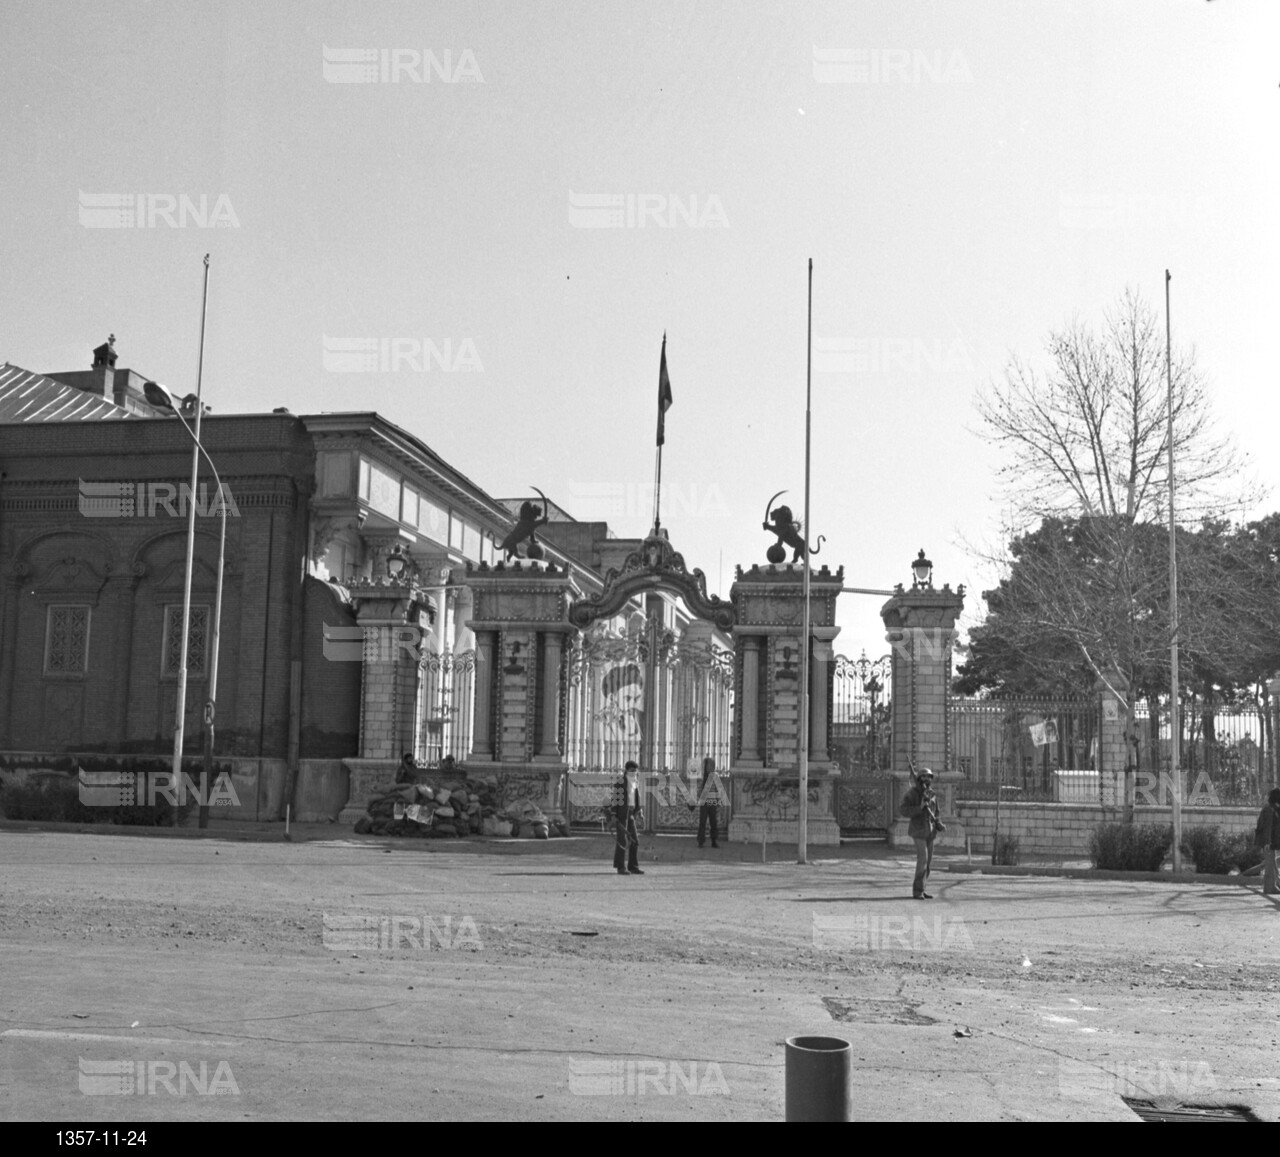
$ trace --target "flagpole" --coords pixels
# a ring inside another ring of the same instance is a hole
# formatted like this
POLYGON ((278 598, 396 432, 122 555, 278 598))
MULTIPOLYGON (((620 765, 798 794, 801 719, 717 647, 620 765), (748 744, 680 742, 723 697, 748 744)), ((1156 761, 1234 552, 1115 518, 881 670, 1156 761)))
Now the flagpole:
POLYGON ((179 806, 184 801, 182 776, 188 670, 196 512, 195 499, 198 483, 201 422, 203 407, 201 397, 210 265, 209 255, 205 254, 196 392, 191 476, 182 617, 181 624, 180 661, 175 707, 175 723, 173 752, 174 802, 173 827, 179 826, 179 806))
POLYGON ((1180 750, 1179 653, 1178 637, 1179 631, 1175 505, 1173 395, 1171 365, 1170 271, 1166 268, 1166 359, 1168 426, 1169 552, 1171 638, 1170 643, 1171 705, 1170 709, 1171 747, 1170 775, 1171 785, 1173 835, 1173 871, 1181 871, 1181 836, 1182 832, 1180 750))
POLYGON ((801 677, 799 722, 800 742, 799 746, 798 823, 798 864, 807 864, 808 782, 808 766, 810 735, 810 604, 810 564, 808 552, 810 528, 811 401, 812 299, 813 261, 810 257, 808 264, 808 307, 806 369, 805 459, 804 513, 801 532, 806 542, 802 552, 804 563, 803 588, 803 630, 801 648, 801 677))
POLYGON ((656 475, 653 520, 654 533, 656 534, 660 527, 660 497, 662 462, 662 445, 659 444, 656 451, 656 475))
POLYGON ((653 535, 657 535, 660 529, 660 496, 663 446, 665 441, 665 411, 671 405, 670 388, 665 355, 666 334, 664 330, 660 362, 658 408, 658 420, 656 440, 656 460, 653 523, 653 535))

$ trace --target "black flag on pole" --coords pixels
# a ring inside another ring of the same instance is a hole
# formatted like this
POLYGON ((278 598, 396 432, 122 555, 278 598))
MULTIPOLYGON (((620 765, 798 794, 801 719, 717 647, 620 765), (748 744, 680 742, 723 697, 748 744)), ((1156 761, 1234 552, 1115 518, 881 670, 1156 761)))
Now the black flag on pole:
POLYGON ((668 373, 665 349, 666 337, 664 332, 660 364, 658 399, 658 415, 656 445, 663 446, 665 439, 665 414, 674 402, 668 373))

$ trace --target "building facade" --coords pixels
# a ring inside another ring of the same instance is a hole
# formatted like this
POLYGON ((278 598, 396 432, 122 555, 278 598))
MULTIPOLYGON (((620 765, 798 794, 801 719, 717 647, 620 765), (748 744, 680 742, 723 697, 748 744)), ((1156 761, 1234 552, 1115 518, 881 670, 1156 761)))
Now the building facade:
MULTIPOLYGON (((294 816, 335 817, 349 801, 348 761, 410 749, 424 766, 475 759, 488 740, 475 733, 477 655, 471 574, 494 571, 523 501, 495 499, 415 436, 375 413, 204 415, 200 439, 222 478, 220 491, 203 460, 195 493, 190 488, 192 441, 179 422, 149 406, 136 372, 116 370, 113 344, 95 349, 93 369, 46 376, 8 366, 0 370, 0 755, 0 772, 54 756, 163 756, 173 751, 189 512, 196 510, 183 749, 196 761, 203 744, 214 624, 220 532, 225 511, 226 538, 218 665, 215 754, 236 778, 239 816, 273 818, 291 803, 294 816), (398 587, 411 586, 414 598, 376 650, 369 601, 398 587)), ((571 770, 613 772, 628 758, 683 771, 709 754, 728 764, 732 672, 727 635, 696 618, 670 594, 649 591, 572 637, 561 659, 567 692, 556 751, 571 770)), ((584 596, 593 596, 640 541, 615 539, 603 523, 580 523, 552 503, 537 533, 542 558, 584 596)))

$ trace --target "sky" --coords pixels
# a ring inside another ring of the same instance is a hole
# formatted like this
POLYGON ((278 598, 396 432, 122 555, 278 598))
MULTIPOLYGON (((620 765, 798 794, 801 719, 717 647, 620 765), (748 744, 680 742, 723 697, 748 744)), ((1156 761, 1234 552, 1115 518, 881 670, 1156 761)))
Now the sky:
MULTIPOLYGON (((686 561, 726 595, 736 566, 765 561, 764 506, 779 489, 798 517, 804 510, 808 260, 813 259, 810 534, 826 537, 816 562, 843 565, 848 586, 892 588, 924 548, 939 584, 967 585, 965 624, 978 621, 995 574, 974 547, 997 542, 1008 499, 995 484, 1000 454, 981 438, 973 398, 1014 356, 1041 362, 1048 333, 1076 319, 1096 324, 1128 287, 1162 310, 1163 270, 1170 268, 1175 344, 1194 347, 1223 429, 1233 432, 1277 508, 1279 404, 1273 351, 1280 262, 1280 6, 1269 0, 1049 2, 684 3, 644 2, 95 4, 39 0, 0 7, 6 61, 0 93, 0 359, 42 372, 88 368, 91 350, 114 332, 120 363, 185 392, 195 389, 203 254, 212 254, 204 396, 217 412, 375 410, 415 434, 496 497, 527 495, 535 485, 580 519, 606 519, 619 536, 642 536, 651 523, 659 353, 665 332, 674 403, 666 418, 662 521, 686 561)), ((879 597, 841 596, 839 652, 885 654, 879 597)))

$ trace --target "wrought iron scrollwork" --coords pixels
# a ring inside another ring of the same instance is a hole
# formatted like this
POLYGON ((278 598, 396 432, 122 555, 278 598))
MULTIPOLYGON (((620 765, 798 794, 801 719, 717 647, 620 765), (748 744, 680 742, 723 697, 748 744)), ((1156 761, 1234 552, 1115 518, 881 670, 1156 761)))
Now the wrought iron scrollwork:
POLYGON ((647 536, 640 548, 627 556, 621 569, 610 568, 606 575, 603 589, 599 594, 576 600, 569 608, 569 619, 582 630, 599 620, 611 618, 622 610, 630 600, 647 590, 657 587, 680 595, 695 616, 709 621, 721 631, 731 630, 736 620, 736 613, 732 604, 707 592, 705 573, 699 569, 689 570, 680 554, 673 549, 664 532, 647 536))

